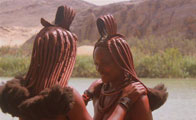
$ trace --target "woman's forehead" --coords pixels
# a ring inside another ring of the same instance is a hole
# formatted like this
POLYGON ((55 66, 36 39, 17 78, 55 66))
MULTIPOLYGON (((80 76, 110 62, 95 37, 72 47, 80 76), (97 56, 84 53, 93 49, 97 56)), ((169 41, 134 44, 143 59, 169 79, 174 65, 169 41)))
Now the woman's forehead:
POLYGON ((97 57, 100 59, 105 60, 112 59, 112 57, 108 49, 104 47, 96 47, 94 51, 94 58, 98 58, 97 57))
POLYGON ((108 48, 104 47, 96 47, 94 51, 95 54, 99 54, 100 53, 106 55, 110 54, 108 48))

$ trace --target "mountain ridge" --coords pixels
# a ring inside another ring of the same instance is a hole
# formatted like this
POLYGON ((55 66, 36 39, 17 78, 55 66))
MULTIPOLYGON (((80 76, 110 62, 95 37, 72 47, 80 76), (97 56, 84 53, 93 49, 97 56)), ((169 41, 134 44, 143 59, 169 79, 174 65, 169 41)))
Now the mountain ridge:
MULTIPOLYGON (((66 4, 76 9, 77 13, 72 25, 71 24, 71 29, 78 37, 80 41, 88 40, 93 41, 98 40, 99 36, 96 26, 96 19, 100 16, 107 14, 113 14, 117 22, 118 26, 118 32, 126 36, 126 38, 130 39, 133 37, 142 38, 153 35, 153 36, 158 37, 162 35, 175 34, 179 34, 187 38, 196 38, 196 0, 136 0, 124 2, 115 3, 107 5, 101 6, 97 6, 83 1, 73 0, 58 0, 53 3, 52 0, 44 0, 35 4, 31 4, 31 2, 26 2, 23 7, 31 6, 26 11, 33 14, 26 14, 18 13, 17 11, 9 14, 4 14, 0 11, 0 17, 4 19, 0 19, 0 26, 10 26, 33 27, 41 27, 40 22, 40 18, 42 17, 49 21, 53 21, 57 7, 66 1, 66 4), (42 3, 44 2, 48 2, 47 4, 42 3)), ((32 43, 35 37, 30 37, 28 43, 32 43)), ((5 6, 2 10, 2 4, 0 10, 5 12, 5 6)), ((30 0, 35 2, 38 0, 30 0)), ((26 10, 22 10, 23 12, 26 10)), ((21 1, 23 0, 16 0, 21 1)), ((9 0, 7 1, 13 1, 9 0)))

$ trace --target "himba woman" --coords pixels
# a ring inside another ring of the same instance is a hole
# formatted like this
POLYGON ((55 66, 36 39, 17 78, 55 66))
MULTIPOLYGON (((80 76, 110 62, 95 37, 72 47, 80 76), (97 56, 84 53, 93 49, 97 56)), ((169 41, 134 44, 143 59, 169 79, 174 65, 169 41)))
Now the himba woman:
POLYGON ((82 98, 79 94, 75 89, 68 86, 67 84, 72 72, 75 63, 76 55, 76 46, 77 38, 74 34, 70 32, 69 28, 75 16, 75 12, 70 8, 66 6, 60 6, 57 11, 56 15, 55 24, 53 25, 45 20, 41 18, 41 23, 44 27, 37 35, 34 44, 33 48, 31 61, 29 69, 26 76, 22 79, 15 79, 6 83, 1 90, 0 102, 2 111, 6 113, 10 113, 12 116, 16 116, 20 118, 20 120, 69 120, 67 119, 76 120, 87 120, 91 118, 86 109, 82 98), (77 113, 77 115, 74 114, 77 113))
MULTIPOLYGON (((60 6, 57 11, 54 25, 50 23, 43 19, 41 19, 41 23, 44 27, 37 35, 34 43, 31 60, 30 66, 26 76, 23 78, 16 78, 8 82, 0 87, 0 106, 3 112, 11 114, 13 116, 19 117, 20 120, 93 120, 89 114, 86 109, 85 103, 79 93, 73 88, 68 85, 68 81, 72 72, 74 65, 76 57, 76 46, 77 38, 74 34, 70 32, 69 28, 75 16, 75 12, 70 8, 66 6, 60 6)), ((124 89, 123 94, 129 96, 134 96, 138 97, 144 93, 145 93, 145 88, 139 84, 135 84, 128 88, 124 89), (126 89, 133 90, 127 92, 126 89)), ((118 118, 119 114, 113 114, 109 119, 118 118)), ((118 104, 115 109, 118 111, 123 109, 118 104)))
MULTIPOLYGON (((87 105, 89 100, 93 99, 94 111, 94 120, 152 120, 152 111, 158 108, 163 105, 167 98, 168 93, 166 92, 166 88, 162 85, 158 85, 153 89, 145 87, 147 93, 139 97, 129 96, 124 95, 123 91, 127 86, 131 86, 139 82, 144 86, 138 78, 134 67, 132 54, 130 48, 125 40, 123 35, 117 33, 117 25, 112 15, 106 15, 97 19, 97 24, 98 30, 101 36, 97 43, 95 45, 93 56, 97 71, 101 74, 101 80, 97 80, 90 86, 88 90, 85 91, 83 97, 87 105), (117 105, 121 105, 122 111, 115 109, 117 105), (113 119, 108 118, 116 114, 120 114, 113 119)), ((131 91, 131 89, 127 89, 127 91, 131 91)))

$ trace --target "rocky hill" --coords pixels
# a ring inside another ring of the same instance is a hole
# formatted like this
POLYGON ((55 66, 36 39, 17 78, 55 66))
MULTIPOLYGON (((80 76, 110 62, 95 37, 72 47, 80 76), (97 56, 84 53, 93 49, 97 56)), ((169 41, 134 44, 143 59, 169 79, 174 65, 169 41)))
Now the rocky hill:
POLYGON ((40 18, 42 17, 50 21, 53 21, 58 6, 62 5, 66 5, 65 4, 72 7, 73 8, 78 12, 79 12, 82 10, 88 9, 90 7, 96 6, 80 0, 2 0, 0 2, 0 25, 3 26, 13 26, 32 27, 39 26, 40 24, 40 18))
MULTIPOLYGON (((96 19, 100 16, 106 14, 113 14, 115 17, 118 24, 118 29, 119 33, 124 34, 127 38, 136 37, 141 38, 152 35, 157 36, 170 34, 177 33, 188 38, 192 38, 196 37, 196 0, 134 0, 127 2, 123 2, 102 6, 96 6, 85 2, 80 0, 41 0, 43 1, 35 0, 30 0, 26 1, 22 0, 3 0, 3 2, 0 2, 0 26, 9 26, 32 27, 40 27, 40 22, 39 20, 42 16, 51 22, 54 18, 56 10, 58 5, 66 4, 72 7, 77 10, 77 14, 75 19, 72 25, 71 30, 78 35, 79 41, 86 40, 97 40, 98 36, 96 25, 96 19), (19 3, 23 1, 23 4, 19 3)), ((31 43, 34 37, 31 37, 29 43, 31 43)))
POLYGON ((129 38, 135 36, 141 38, 146 36, 153 35, 157 36, 171 34, 175 33, 179 33, 189 38, 196 37, 196 0, 135 0, 137 1, 117 3, 94 8, 90 8, 84 11, 80 14, 86 14, 85 19, 85 25, 81 25, 75 30, 81 39, 86 39, 93 40, 97 37, 96 33, 97 33, 95 26, 95 21, 98 16, 106 14, 113 14, 117 20, 118 26, 118 31, 124 35, 129 38))
POLYGON ((81 0, 0 0, 0 32, 1 30, 0 37, 0 46, 8 45, 11 46, 16 45, 20 45, 30 39, 30 43, 32 42, 36 33, 41 29, 40 18, 42 17, 49 21, 53 21, 58 6, 67 4, 66 5, 70 6, 76 10, 78 14, 82 11, 91 7, 95 7, 95 5, 91 4, 88 3, 81 0))

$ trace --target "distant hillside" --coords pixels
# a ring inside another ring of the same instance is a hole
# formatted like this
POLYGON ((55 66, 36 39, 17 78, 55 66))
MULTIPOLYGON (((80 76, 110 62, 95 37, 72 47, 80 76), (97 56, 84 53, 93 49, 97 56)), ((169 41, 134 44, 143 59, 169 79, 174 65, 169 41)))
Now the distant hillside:
POLYGON ((31 44, 34 39, 34 37, 37 32, 41 29, 40 18, 42 17, 49 21, 54 21, 56 11, 58 6, 67 4, 66 5, 70 6, 75 9, 78 14, 82 11, 91 7, 95 7, 95 5, 86 2, 81 0, 0 0, 0 32, 1 30, 0 37, 0 46, 8 45, 11 46, 16 45, 20 45, 30 39, 31 44))
POLYGON ((53 21, 58 6, 62 5, 66 5, 65 4, 74 8, 77 12, 96 6, 81 0, 2 0, 4 1, 0 1, 0 26, 14 26, 31 27, 40 26, 40 19, 41 17, 45 18, 50 21, 53 21))
MULTIPOLYGON (((4 0, 0 5, 0 26, 14 26, 31 27, 35 27, 40 26, 40 18, 43 17, 50 21, 53 21, 57 7, 58 5, 66 4, 76 9, 78 13, 75 18, 71 28, 72 31, 78 35, 79 41, 88 40, 95 41, 99 37, 96 26, 96 19, 100 16, 106 14, 113 14, 115 17, 118 24, 118 31, 123 34, 128 38, 135 37, 142 38, 153 35, 158 37, 162 35, 177 33, 188 38, 196 38, 196 0, 134 0, 127 2, 123 2, 102 6, 96 6, 85 2, 80 0, 40 0, 15 0, 13 3, 13 0, 4 0)), ((33 42, 34 37, 31 37, 28 42, 29 43, 33 42)))
POLYGON ((39 28, 33 28, 27 27, 29 28, 21 27, 4 27, 0 26, 0 47, 3 46, 13 46, 17 45, 19 46, 25 43, 27 40, 28 39, 30 38, 38 32, 39 32, 39 28))
POLYGON ((157 36, 178 32, 188 37, 196 37, 196 0, 137 0, 137 2, 125 2, 107 5, 108 6, 103 6, 94 8, 90 8, 82 13, 84 16, 86 13, 85 24, 86 22, 85 27, 81 26, 79 27, 75 30, 78 34, 81 39, 87 39, 94 40, 97 35, 94 31, 96 29, 94 23, 95 25, 95 20, 98 16, 110 13, 114 15, 117 21, 118 25, 118 31, 128 37, 128 38, 134 36, 141 38, 147 35, 153 35, 157 36))

